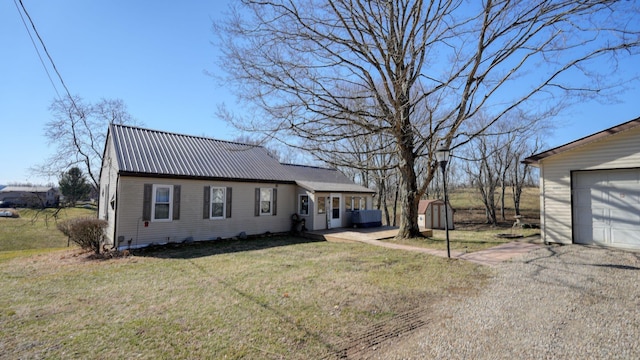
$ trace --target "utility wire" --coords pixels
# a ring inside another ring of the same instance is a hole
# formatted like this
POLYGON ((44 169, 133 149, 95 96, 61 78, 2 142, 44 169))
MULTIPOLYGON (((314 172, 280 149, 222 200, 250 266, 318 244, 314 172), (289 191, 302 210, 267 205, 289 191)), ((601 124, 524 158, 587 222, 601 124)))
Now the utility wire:
POLYGON ((48 78, 58 97, 60 98, 60 94, 55 84, 47 67, 44 62, 44 61, 32 35, 24 18, 23 13, 20 9, 16 0, 13 1, 19 14, 21 18, 23 24, 35 50, 40 61, 46 73, 48 78))
MULTIPOLYGON (((78 113, 81 118, 84 118, 84 113, 80 111, 76 103, 64 81, 53 60, 47 49, 47 48, 36 27, 33 21, 25 7, 22 0, 19 0, 20 5, 24 13, 27 17, 31 26, 39 41, 41 45, 61 83, 73 107, 78 113)), ((59 98, 60 96, 52 80, 45 65, 45 71, 46 71, 59 98)), ((42 59, 36 45, 34 43, 34 47, 36 47, 36 51, 40 59, 44 66, 42 59)), ((32 37, 30 32, 26 24, 25 25, 26 28, 33 43, 34 42, 32 37)), ((21 18, 24 20, 21 12, 21 18)), ((20 9, 17 10, 20 12, 20 9)), ((14 0, 15 4, 16 0, 14 0)))

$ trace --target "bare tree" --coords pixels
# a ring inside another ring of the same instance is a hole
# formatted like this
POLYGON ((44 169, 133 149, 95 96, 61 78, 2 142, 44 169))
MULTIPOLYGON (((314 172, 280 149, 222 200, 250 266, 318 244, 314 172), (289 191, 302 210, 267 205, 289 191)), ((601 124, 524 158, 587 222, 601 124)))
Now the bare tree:
POLYGON ((103 99, 94 104, 88 103, 78 96, 55 99, 49 107, 53 118, 45 124, 44 132, 49 143, 57 146, 54 154, 39 167, 31 170, 37 173, 48 176, 57 176, 72 167, 79 167, 83 173, 87 174, 94 190, 99 189, 99 177, 107 130, 108 123, 136 125, 138 123, 127 111, 126 106, 122 100, 103 99))
POLYGON ((540 136, 537 136, 532 139, 525 139, 516 146, 513 154, 514 154, 515 163, 509 175, 509 180, 512 191, 512 197, 514 206, 515 214, 520 216, 520 201, 523 189, 526 185, 532 185, 531 174, 531 166, 521 162, 524 158, 538 152, 542 148, 540 136))
MULTIPOLYGON (((532 113, 552 114, 558 106, 567 106, 571 96, 604 96, 624 79, 615 72, 617 57, 637 54, 640 43, 637 5, 631 2, 587 0, 529 1, 487 0, 480 2, 453 0, 272 0, 244 0, 232 3, 227 20, 214 25, 223 55, 221 59, 228 74, 225 83, 235 89, 239 99, 253 106, 251 118, 227 112, 227 120, 240 129, 259 132, 320 155, 326 144, 348 138, 364 137, 370 134, 385 134, 391 143, 372 146, 368 151, 395 154, 400 175, 401 219, 399 237, 418 237, 417 204, 436 172, 434 149, 440 140, 453 149, 483 133, 502 117, 516 110, 532 113), (482 109, 486 109, 491 121, 474 132, 466 132, 464 124, 482 109), (608 68, 594 62, 607 58, 608 68)), ((623 74, 634 79, 637 74, 623 74)))

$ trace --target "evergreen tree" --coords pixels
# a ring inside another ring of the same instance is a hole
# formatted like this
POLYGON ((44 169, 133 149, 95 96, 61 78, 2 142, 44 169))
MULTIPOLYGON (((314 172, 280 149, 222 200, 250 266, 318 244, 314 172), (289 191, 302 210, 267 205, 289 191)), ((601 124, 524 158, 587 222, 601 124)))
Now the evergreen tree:
POLYGON ((91 190, 91 185, 87 181, 81 169, 77 167, 74 167, 65 173, 63 173, 59 182, 60 190, 61 194, 65 197, 65 202, 74 207, 77 201, 87 198, 91 190))

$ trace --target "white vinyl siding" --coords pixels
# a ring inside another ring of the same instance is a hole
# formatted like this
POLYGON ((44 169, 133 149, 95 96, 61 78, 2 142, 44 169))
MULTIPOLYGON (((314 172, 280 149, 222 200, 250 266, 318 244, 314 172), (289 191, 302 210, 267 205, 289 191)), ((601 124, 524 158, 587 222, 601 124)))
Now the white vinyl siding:
MULTIPOLYGON (((290 215, 296 212, 297 199, 295 185, 278 184, 278 215, 254 217, 254 190, 257 183, 219 181, 214 183, 204 180, 172 179, 171 184, 181 186, 181 198, 180 221, 160 222, 149 222, 146 226, 140 215, 143 207, 143 197, 141 193, 145 183, 167 183, 167 179, 143 178, 122 176, 119 181, 120 191, 119 198, 117 236, 123 236, 125 240, 132 239, 132 247, 139 247, 155 243, 160 244, 172 242, 181 242, 186 240, 201 241, 235 237, 241 232, 251 235, 285 232, 289 230, 291 225, 290 215), (213 221, 208 218, 203 218, 203 189, 208 186, 233 189, 233 216, 220 221, 213 221)), ((257 184, 266 187, 274 184, 257 184)))
POLYGON ((117 163, 114 148, 111 141, 107 141, 100 175, 100 192, 98 213, 100 219, 107 220, 108 224, 104 231, 105 237, 105 244, 109 245, 113 245, 116 239, 115 235, 116 223, 116 217, 115 215, 118 201, 117 192, 118 181, 117 170, 117 163))
POLYGON ((572 243, 574 239, 572 228, 572 180, 571 175, 572 171, 593 170, 640 168, 640 126, 633 129, 614 134, 603 139, 548 157, 540 162, 541 227, 543 240, 547 242, 572 243))

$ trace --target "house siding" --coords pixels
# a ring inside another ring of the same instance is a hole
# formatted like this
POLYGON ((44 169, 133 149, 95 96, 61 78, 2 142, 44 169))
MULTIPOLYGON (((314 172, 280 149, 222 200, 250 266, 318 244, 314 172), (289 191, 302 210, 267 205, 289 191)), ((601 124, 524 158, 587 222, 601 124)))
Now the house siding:
POLYGON ((120 200, 116 198, 117 191, 118 167, 115 151, 112 145, 112 142, 107 139, 100 175, 100 191, 98 205, 98 218, 104 220, 108 220, 108 225, 105 231, 105 245, 110 246, 114 245, 116 238, 115 234, 116 224, 116 216, 117 203, 114 203, 113 209, 110 204, 112 198, 117 202, 120 200))
POLYGON ((118 208, 118 220, 116 237, 123 236, 124 242, 118 246, 126 248, 130 239, 132 247, 140 247, 152 244, 161 244, 174 242, 214 240, 218 238, 228 238, 236 236, 243 231, 248 235, 261 234, 267 232, 275 233, 289 231, 291 226, 291 215, 296 211, 297 197, 294 185, 284 184, 218 181, 120 176, 119 181, 119 197, 127 200, 127 206, 118 208), (144 184, 180 185, 180 219, 164 222, 142 221, 144 184), (203 190, 205 186, 226 187, 232 188, 232 217, 223 219, 203 219, 203 209, 204 195, 203 190), (255 216, 254 210, 255 202, 255 188, 277 188, 277 216, 255 216))
POLYGON ((632 129, 617 133, 603 139, 551 156, 540 161, 539 165, 541 170, 540 178, 541 230, 544 242, 573 243, 572 222, 572 190, 571 177, 573 171, 640 168, 640 126, 632 129))

